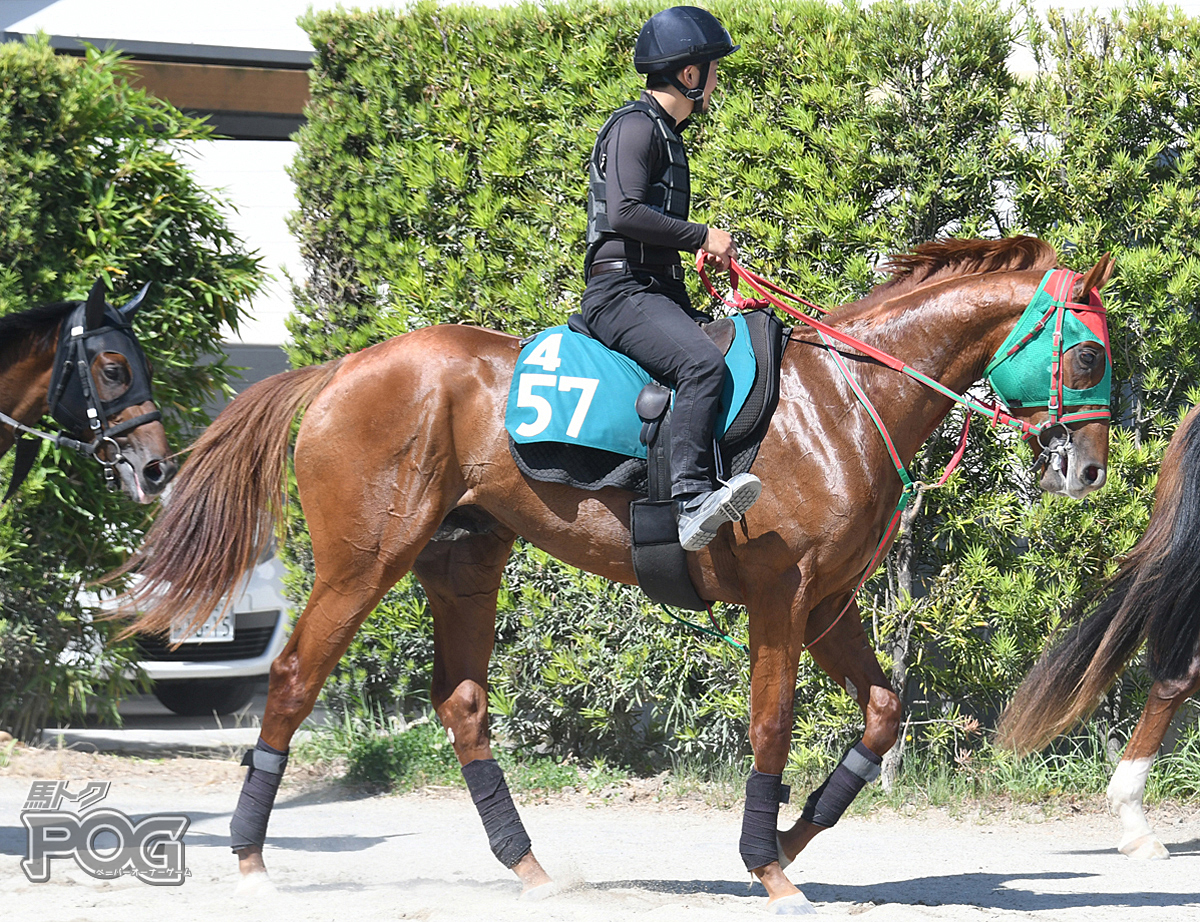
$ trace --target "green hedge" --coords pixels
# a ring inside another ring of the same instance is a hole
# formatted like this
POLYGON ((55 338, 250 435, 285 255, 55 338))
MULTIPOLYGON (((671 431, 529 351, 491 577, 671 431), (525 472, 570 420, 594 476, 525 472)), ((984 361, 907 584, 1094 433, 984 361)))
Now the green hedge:
MULTIPOLYGON (((1088 17, 1018 20, 997 2, 831 4, 778 1, 763 5, 711 3, 743 49, 722 63, 714 109, 689 132, 695 218, 734 230, 748 264, 830 305, 857 297, 874 284, 882 257, 935 237, 1035 233, 1057 244, 1067 264, 1084 270, 1110 249, 1120 268, 1108 291, 1118 389, 1110 485, 1083 504, 1045 498, 1024 470, 1031 460, 1014 439, 979 431, 948 490, 931 493, 862 599, 874 642, 909 704, 911 744, 951 756, 981 745, 973 721, 989 722, 1036 654, 1060 607, 1096 585, 1144 528, 1159 457, 1181 409, 1198 399, 1198 188, 1200 22, 1147 5, 1108 20, 1088 17), (1014 76, 1006 63, 1018 42, 1033 49, 1037 79, 1014 76)), ((498 10, 420 4, 406 12, 329 12, 304 19, 317 53, 312 99, 294 168, 301 208, 292 221, 311 272, 296 290, 294 361, 319 361, 428 323, 469 321, 523 334, 562 320, 580 298, 587 158, 595 132, 612 109, 639 91, 629 58, 639 26, 656 8, 646 4, 569 2, 498 10)), ((497 723, 512 741, 562 752, 619 751, 628 761, 694 753, 732 758, 744 754, 747 687, 744 663, 717 644, 685 638, 658 618, 634 589, 611 587, 519 547, 502 604, 492 694, 497 723)), ((392 707, 426 686, 431 636, 420 590, 407 581, 386 598, 327 686, 327 699, 354 707, 392 707)), ((794 760, 818 761, 859 731, 857 708, 805 660, 798 685, 794 760)), ((923 478, 948 459, 961 418, 955 412, 915 462, 923 478)), ((1126 695, 1113 721, 1128 720, 1137 697, 1126 695)))
MULTIPOLYGON (((207 126, 128 86, 128 71, 115 55, 89 51, 85 59, 57 56, 44 40, 0 44, 0 314, 20 311, 42 303, 84 297, 96 278, 105 278, 112 303, 124 303, 143 283, 152 283, 147 305, 134 325, 154 368, 154 391, 173 445, 180 446, 207 421, 200 406, 227 379, 224 367, 198 364, 201 355, 218 351, 222 321, 234 328, 261 276, 258 261, 232 234, 214 196, 194 183, 175 146, 211 137, 207 126)), ((33 738, 46 721, 76 717, 92 705, 113 717, 118 694, 130 684, 121 670, 130 663, 130 645, 108 647, 109 625, 93 623, 76 598, 82 585, 112 569, 139 540, 148 511, 104 489, 99 465, 71 453, 46 450, 41 464, 11 504, 0 510, 0 728, 33 738)), ((0 464, 0 483, 8 484, 12 452, 0 464)))

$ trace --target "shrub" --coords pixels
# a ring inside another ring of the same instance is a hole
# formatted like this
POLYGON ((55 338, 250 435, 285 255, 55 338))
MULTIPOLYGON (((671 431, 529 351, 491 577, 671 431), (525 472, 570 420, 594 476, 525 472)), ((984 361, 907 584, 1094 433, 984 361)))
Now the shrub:
MULTIPOLYGON (((205 423, 201 403, 227 380, 224 366, 200 364, 201 355, 218 351, 223 323, 236 330, 245 303, 260 282, 259 264, 229 230, 215 197, 198 186, 178 159, 175 144, 212 137, 206 125, 127 85, 128 70, 115 55, 89 51, 84 59, 57 56, 44 39, 0 45, 0 314, 23 310, 40 303, 84 297, 98 276, 106 280, 114 303, 124 303, 143 283, 152 283, 148 304, 138 315, 136 330, 154 369, 154 394, 173 445, 205 423)), ((113 568, 141 537, 147 511, 105 491, 98 464, 51 448, 16 499, 0 511, 0 726, 24 738, 34 737, 45 722, 82 714, 92 704, 113 718, 118 694, 130 687, 122 671, 131 664, 129 644, 109 646, 109 625, 92 621, 77 597, 82 585, 113 568)), ((8 483, 12 453, 0 463, 0 481, 8 483)))

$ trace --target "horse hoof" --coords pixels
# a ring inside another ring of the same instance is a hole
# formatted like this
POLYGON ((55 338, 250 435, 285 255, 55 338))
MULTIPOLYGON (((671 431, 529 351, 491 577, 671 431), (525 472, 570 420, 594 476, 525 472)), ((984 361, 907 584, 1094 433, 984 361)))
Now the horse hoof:
POLYGON ((554 881, 548 882, 525 890, 519 895, 519 900, 525 902, 538 902, 547 899, 556 895, 560 892, 560 886, 554 881))
POLYGON ((277 890, 265 870, 243 875, 236 886, 235 893, 238 897, 253 898, 271 897, 277 895, 277 890))
POLYGON ((1169 850, 1152 834, 1148 834, 1119 846, 1119 851, 1132 859, 1143 860, 1164 860, 1170 857, 1169 850))
POLYGON ((802 892, 781 898, 768 904, 768 912, 775 915, 793 916, 817 914, 817 910, 802 892))

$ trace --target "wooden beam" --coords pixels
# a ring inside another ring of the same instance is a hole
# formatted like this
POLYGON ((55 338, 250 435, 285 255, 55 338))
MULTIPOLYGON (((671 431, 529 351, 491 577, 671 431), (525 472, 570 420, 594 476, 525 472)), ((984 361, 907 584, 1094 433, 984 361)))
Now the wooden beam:
POLYGON ((177 108, 194 111, 285 115, 299 118, 309 98, 308 72, 304 70, 149 61, 133 59, 129 63, 134 72, 130 82, 173 104, 177 108))

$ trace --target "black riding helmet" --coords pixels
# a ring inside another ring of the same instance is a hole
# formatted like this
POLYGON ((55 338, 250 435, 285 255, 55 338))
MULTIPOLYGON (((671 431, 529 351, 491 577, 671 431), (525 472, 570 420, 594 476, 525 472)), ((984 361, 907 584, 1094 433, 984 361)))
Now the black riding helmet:
POLYGON ((734 45, 728 32, 712 14, 700 8, 689 6, 676 6, 655 14, 642 28, 635 44, 634 61, 636 70, 644 75, 657 74, 681 91, 696 106, 701 102, 711 63, 738 50, 741 45, 734 45), (676 76, 679 70, 691 64, 702 64, 699 85, 692 89, 685 87, 676 76))

